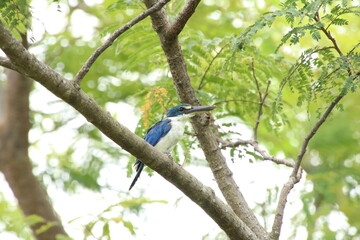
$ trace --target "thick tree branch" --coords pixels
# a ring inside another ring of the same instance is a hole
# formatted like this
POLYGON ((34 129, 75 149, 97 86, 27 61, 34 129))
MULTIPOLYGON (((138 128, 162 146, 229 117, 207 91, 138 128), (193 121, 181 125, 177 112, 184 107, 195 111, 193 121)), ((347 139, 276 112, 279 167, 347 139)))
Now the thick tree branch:
POLYGON ((0 57, 0 66, 2 66, 9 69, 16 71, 16 67, 9 59, 2 57, 0 57))
POLYGON ((154 12, 155 12, 162 8, 166 3, 170 1, 171 0, 160 0, 150 8, 145 11, 139 15, 111 34, 109 38, 98 48, 96 49, 76 75, 72 81, 77 85, 80 86, 82 80, 88 72, 90 69, 92 65, 97 59, 107 48, 111 46, 116 39, 122 34, 128 30, 133 26, 154 12))
POLYGON ((187 22, 194 13, 197 7, 201 0, 188 0, 188 1, 185 6, 182 10, 177 16, 175 20, 171 25, 168 30, 166 35, 167 39, 172 39, 178 36, 181 32, 185 26, 187 22))
MULTIPOLYGON (((28 135, 30 127, 29 110, 29 97, 32 87, 32 81, 23 75, 11 70, 6 70, 6 79, 3 101, 4 111, 4 116, 0 124, 0 169, 18 202, 18 204, 25 216, 37 215, 44 220, 30 226, 36 239, 41 240, 55 240, 57 235, 62 235, 67 236, 59 218, 53 208, 52 204, 46 191, 33 172, 33 168, 29 157, 28 150, 29 146, 28 135), (38 230, 46 224, 55 224, 45 231, 41 232, 38 230)), ((22 46, 28 47, 27 34, 20 33, 22 40, 22 46)), ((9 66, 18 69, 9 59, 5 59, 9 66)))
POLYGON ((182 168, 177 164, 169 160, 167 156, 157 150, 111 117, 109 113, 103 109, 91 98, 80 89, 69 81, 64 78, 48 66, 42 63, 27 51, 18 40, 16 40, 0 21, 0 47, 23 74, 26 74, 41 84, 50 91, 73 107, 83 115, 86 119, 97 127, 102 132, 121 147, 142 161, 148 166, 153 169, 179 189, 193 201, 201 207, 224 231, 232 239, 257 239, 253 232, 236 215, 233 210, 216 197, 212 189, 205 186, 193 176, 182 168))
MULTIPOLYGON (((192 124, 198 139, 201 145, 207 160, 221 191, 227 202, 239 218, 243 220, 252 231, 256 234, 259 239, 263 239, 267 238, 267 234, 256 218, 253 212, 249 207, 240 191, 238 186, 235 181, 223 155, 218 145, 217 138, 208 124, 208 120, 204 114, 196 116, 192 119, 192 124)), ((151 15, 154 30, 158 33, 162 47, 166 56, 177 92, 182 102, 194 105, 200 105, 199 101, 196 96, 193 88, 190 82, 190 78, 187 72, 186 64, 177 37, 171 38, 166 34, 171 26, 168 22, 165 9, 163 9, 151 15)), ((145 2, 148 9, 157 2, 156 0, 146 0, 145 2)))

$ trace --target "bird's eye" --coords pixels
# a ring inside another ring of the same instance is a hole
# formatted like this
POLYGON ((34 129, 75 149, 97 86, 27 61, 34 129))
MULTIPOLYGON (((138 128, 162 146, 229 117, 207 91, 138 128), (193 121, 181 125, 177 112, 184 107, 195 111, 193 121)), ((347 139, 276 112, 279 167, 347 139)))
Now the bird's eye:
POLYGON ((186 109, 182 107, 178 110, 181 112, 185 110, 186 109))

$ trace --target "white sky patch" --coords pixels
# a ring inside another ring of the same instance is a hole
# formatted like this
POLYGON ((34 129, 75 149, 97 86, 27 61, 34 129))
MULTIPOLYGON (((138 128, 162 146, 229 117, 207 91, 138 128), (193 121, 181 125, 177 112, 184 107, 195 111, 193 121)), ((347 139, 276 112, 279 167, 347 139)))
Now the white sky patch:
POLYGON ((245 0, 243 1, 242 2, 244 7, 249 8, 254 7, 255 3, 253 0, 245 0))
POLYGON ((265 1, 263 0, 257 0, 256 4, 257 2, 257 7, 260 9, 264 9, 266 5, 265 1))
POLYGON ((93 39, 95 31, 95 27, 98 26, 99 22, 97 18, 86 13, 82 10, 78 9, 73 12, 73 13, 71 17, 71 29, 73 33, 74 37, 81 37, 86 41, 93 39))
POLYGON ((330 213, 328 216, 328 225, 330 230, 336 232, 349 226, 347 222, 347 217, 341 212, 333 210, 330 213))
POLYGON ((33 17, 33 23, 32 28, 35 39, 41 39, 41 38, 45 31, 52 35, 60 33, 65 27, 67 23, 67 18, 65 17, 69 14, 69 9, 66 5, 61 3, 61 2, 48 5, 49 2, 41 0, 34 0, 31 5, 31 9, 33 17))
POLYGON ((208 18, 209 18, 213 20, 219 20, 221 16, 221 11, 217 10, 209 14, 208 18))
POLYGON ((237 18, 232 21, 232 25, 236 28, 238 28, 242 27, 244 23, 241 19, 237 18))
POLYGON ((103 3, 103 0, 85 0, 83 1, 87 4, 85 5, 92 6, 103 3))

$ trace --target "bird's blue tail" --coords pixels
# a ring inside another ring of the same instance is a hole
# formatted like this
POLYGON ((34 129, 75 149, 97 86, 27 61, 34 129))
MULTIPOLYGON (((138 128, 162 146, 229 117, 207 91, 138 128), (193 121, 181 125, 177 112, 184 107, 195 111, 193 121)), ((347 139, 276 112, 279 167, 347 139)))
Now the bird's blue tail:
POLYGON ((140 160, 136 159, 135 166, 137 165, 136 172, 137 170, 137 173, 135 177, 130 186, 129 191, 131 190, 131 189, 135 184, 140 176, 141 173, 145 165, 140 160))

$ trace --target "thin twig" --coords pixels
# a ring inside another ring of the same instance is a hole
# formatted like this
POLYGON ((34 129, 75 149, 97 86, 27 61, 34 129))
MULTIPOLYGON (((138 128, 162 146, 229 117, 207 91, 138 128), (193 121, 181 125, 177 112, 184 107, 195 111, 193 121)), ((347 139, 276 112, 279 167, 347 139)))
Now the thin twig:
POLYGON ((263 100, 262 95, 259 84, 258 80, 255 73, 254 60, 252 57, 250 61, 251 63, 251 68, 253 77, 256 84, 256 87, 258 92, 259 98, 259 102, 261 102, 263 100))
MULTIPOLYGON (((317 132, 322 125, 326 120, 332 111, 335 107, 345 95, 342 91, 331 103, 326 110, 322 116, 315 124, 309 133, 305 138, 303 142, 298 155, 292 172, 286 184, 282 188, 277 207, 274 222, 272 227, 272 231, 270 235, 271 239, 278 239, 280 235, 284 211, 287 200, 287 197, 292 189, 296 183, 300 181, 302 172, 301 163, 306 152, 308 144, 312 138, 317 132)), ((327 37, 333 44, 334 48, 340 56, 344 56, 337 43, 328 30, 323 27, 319 29, 321 29, 327 37)), ((315 21, 320 22, 320 17, 318 11, 314 16, 315 21)), ((349 76, 352 76, 352 71, 348 66, 348 72, 349 76)))
POLYGON ((173 39, 178 36, 185 26, 187 22, 194 13, 196 9, 196 8, 200 2, 200 0, 189 0, 186 4, 182 10, 177 16, 175 20, 168 29, 166 33, 166 38, 170 40, 173 39))
MULTIPOLYGON (((345 57, 345 61, 350 65, 349 63, 349 59, 343 54, 338 45, 336 40, 331 34, 329 30, 325 29, 326 28, 322 26, 320 29, 333 44, 333 45, 335 49, 341 57, 345 57)), ((316 14, 314 16, 314 20, 317 22, 321 22, 321 20, 318 12, 316 12, 316 14)), ((347 70, 350 77, 352 75, 352 71, 350 67, 347 67, 347 70)))
POLYGON ((253 136, 255 141, 257 141, 257 136, 258 128, 262 114, 262 109, 265 102, 266 98, 268 95, 269 85, 270 87, 271 82, 270 80, 268 81, 266 89, 264 95, 262 93, 260 89, 259 82, 256 76, 254 64, 254 60, 252 57, 251 62, 251 68, 253 77, 256 84, 257 89, 259 97, 259 106, 258 113, 255 125, 253 129, 253 136))
MULTIPOLYGON (((330 33, 328 30, 323 27, 320 27, 320 30, 326 35, 328 39, 332 42, 335 49, 339 54, 341 56, 343 56, 343 54, 338 45, 335 39, 330 33)), ((314 16, 314 20, 317 22, 321 22, 320 17, 318 12, 316 12, 314 16)))
POLYGON ((290 72, 280 84, 280 92, 284 88, 286 84, 289 80, 295 73, 298 68, 302 66, 301 65, 313 54, 324 50, 335 48, 336 47, 330 46, 322 48, 319 49, 316 49, 310 53, 304 56, 299 63, 297 63, 291 68, 290 72))
POLYGON ((259 104, 259 102, 251 101, 252 100, 238 99, 232 99, 228 100, 224 100, 213 103, 213 105, 218 105, 223 103, 234 102, 243 102, 255 104, 259 104))
POLYGON ((221 148, 231 147, 231 148, 240 146, 241 145, 249 145, 253 147, 255 152, 259 153, 262 157, 264 161, 265 160, 271 161, 275 163, 284 165, 290 167, 294 167, 294 163, 293 161, 280 158, 272 156, 269 154, 268 154, 266 150, 262 149, 257 141, 251 140, 239 140, 232 142, 226 141, 220 138, 218 138, 218 142, 221 144, 221 148))
POLYGON ((202 76, 197 90, 201 90, 206 84, 207 83, 203 83, 207 74, 215 60, 221 53, 223 50, 229 43, 228 43, 224 45, 215 55, 212 59, 209 64, 205 70, 204 74, 202 76))
POLYGON ((300 167, 301 163, 302 160, 307 148, 309 142, 321 126, 326 120, 334 108, 344 96, 342 93, 335 98, 322 116, 319 120, 314 126, 310 132, 305 138, 299 153, 297 157, 293 171, 291 175, 293 177, 295 177, 300 167))
POLYGON ((82 80, 88 72, 89 71, 91 66, 104 51, 113 44, 113 43, 118 37, 140 21, 144 19, 151 14, 161 9, 166 3, 170 1, 171 0, 160 0, 150 8, 145 11, 139 15, 111 34, 109 38, 98 48, 95 51, 89 58, 73 79, 73 83, 79 86, 80 86, 82 80))
POLYGON ((348 52, 347 56, 353 52, 356 48, 360 46, 360 42, 358 43, 348 52))
POLYGON ((269 87, 271 83, 270 79, 267 84, 267 86, 263 97, 262 98, 262 99, 259 105, 258 113, 255 125, 253 130, 254 134, 254 140, 257 141, 257 137, 258 127, 260 123, 260 120, 262 115, 262 111, 266 98, 268 95, 269 87))
POLYGON ((272 229, 271 235, 271 239, 278 239, 280 232, 282 224, 282 220, 285 207, 288 195, 295 184, 299 182, 301 178, 302 169, 300 166, 305 153, 309 142, 316 133, 321 126, 326 120, 334 108, 340 101, 344 96, 342 92, 340 95, 336 97, 319 120, 314 126, 310 132, 304 140, 293 169, 288 181, 284 186, 281 192, 276 212, 274 223, 272 229))

